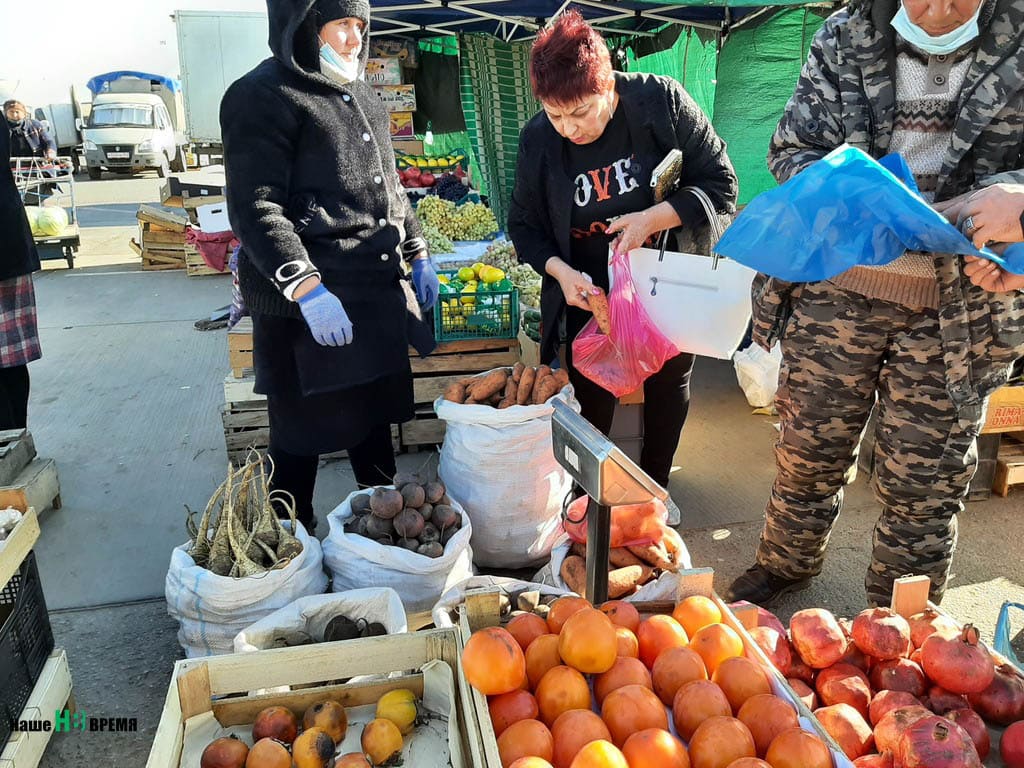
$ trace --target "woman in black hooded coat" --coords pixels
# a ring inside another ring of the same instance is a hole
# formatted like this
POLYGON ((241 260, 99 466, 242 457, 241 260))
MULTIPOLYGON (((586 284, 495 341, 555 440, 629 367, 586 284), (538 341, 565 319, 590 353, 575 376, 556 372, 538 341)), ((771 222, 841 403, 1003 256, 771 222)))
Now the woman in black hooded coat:
POLYGON ((319 454, 347 449, 358 485, 388 484, 396 469, 389 427, 414 417, 409 345, 426 355, 434 348, 433 332, 420 314, 437 300, 438 285, 419 226, 395 171, 387 115, 378 97, 362 77, 368 55, 369 7, 367 0, 268 0, 271 57, 231 85, 221 103, 229 217, 242 245, 239 257, 239 285, 253 318, 256 392, 267 395, 274 490, 288 491, 295 498, 298 517, 308 527, 314 526, 312 500, 319 454))

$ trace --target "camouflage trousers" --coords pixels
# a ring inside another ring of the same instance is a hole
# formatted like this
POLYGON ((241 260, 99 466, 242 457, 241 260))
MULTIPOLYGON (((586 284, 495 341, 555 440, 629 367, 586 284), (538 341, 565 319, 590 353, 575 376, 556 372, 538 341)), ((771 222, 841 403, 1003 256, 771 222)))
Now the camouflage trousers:
POLYGON ((794 295, 792 315, 781 341, 783 360, 776 403, 782 427, 775 450, 777 473, 767 508, 756 560, 773 573, 792 579, 820 574, 830 533, 842 507, 844 476, 856 461, 858 444, 873 407, 877 407, 874 490, 883 510, 873 531, 872 556, 865 583, 869 603, 888 606, 894 579, 907 575, 929 575, 933 600, 941 599, 957 538, 957 517, 977 466, 977 440, 985 409, 976 407, 958 412, 946 392, 946 378, 936 310, 910 308, 894 303, 870 299, 827 282, 806 284, 794 295))

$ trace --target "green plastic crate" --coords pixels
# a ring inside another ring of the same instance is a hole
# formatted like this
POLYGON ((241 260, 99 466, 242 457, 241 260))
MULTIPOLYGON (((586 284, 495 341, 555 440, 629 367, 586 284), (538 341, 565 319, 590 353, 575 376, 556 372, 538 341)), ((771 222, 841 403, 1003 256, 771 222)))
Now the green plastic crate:
MULTIPOLYGON (((479 290, 472 295, 442 292, 434 308, 434 321, 435 337, 438 342, 480 339, 512 339, 517 337, 520 324, 519 293, 514 286, 509 290, 479 290)), ((440 271, 451 279, 456 277, 456 271, 440 271)))

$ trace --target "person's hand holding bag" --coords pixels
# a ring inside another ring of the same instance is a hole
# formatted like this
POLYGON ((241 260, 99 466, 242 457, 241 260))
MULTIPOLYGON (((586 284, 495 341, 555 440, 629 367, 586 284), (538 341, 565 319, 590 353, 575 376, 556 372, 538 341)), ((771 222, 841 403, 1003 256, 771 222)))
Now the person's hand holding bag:
POLYGON ((412 259, 412 278, 415 288, 418 301, 423 310, 430 310, 436 302, 439 294, 439 279, 427 255, 412 259))
POLYGON ((343 346, 353 341, 353 326, 339 298, 326 289, 321 283, 297 299, 302 314, 315 340, 322 346, 343 346))

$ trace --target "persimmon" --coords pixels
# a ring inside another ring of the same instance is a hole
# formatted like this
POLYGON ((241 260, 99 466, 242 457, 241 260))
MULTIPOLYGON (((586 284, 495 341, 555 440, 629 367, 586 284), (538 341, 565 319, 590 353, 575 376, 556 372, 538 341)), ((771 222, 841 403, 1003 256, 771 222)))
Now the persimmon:
POLYGON ((638 610, 630 603, 620 600, 611 600, 604 603, 600 606, 600 610, 607 615, 614 625, 625 628, 635 633, 640 625, 640 616, 638 610))
POLYGON ((591 741, 600 740, 611 741, 611 735, 602 718, 589 709, 577 709, 564 712, 555 720, 551 728, 554 743, 553 764, 554 768, 570 768, 573 760, 580 750, 591 741))
POLYGON ((680 624, 691 638, 698 631, 708 625, 721 622, 723 617, 721 611, 713 600, 704 596, 694 595, 683 599, 674 609, 672 615, 680 624))
POLYGON ((503 768, 508 768, 520 758, 529 757, 538 757, 550 763, 553 753, 553 739, 549 730, 544 724, 536 720, 522 720, 508 727, 497 740, 498 750, 503 768))
POLYGON ((753 738, 745 725, 737 719, 727 716, 714 716, 706 720, 697 728, 689 742, 689 754, 693 768, 726 768, 731 762, 744 757, 756 757, 756 750, 753 738))
POLYGON ((539 712, 538 705, 532 693, 522 690, 518 690, 492 697, 487 701, 491 720, 496 738, 512 724, 521 720, 538 718, 539 712))
POLYGON ((587 608, 576 612, 565 621, 559 636, 559 653, 565 664, 585 674, 599 674, 611 669, 617 658, 618 642, 613 624, 606 614, 596 609, 587 608))
POLYGON ((540 719, 549 726, 564 712, 573 709, 589 709, 591 702, 590 690, 586 680, 580 672, 567 666, 561 665, 553 668, 544 675, 537 686, 535 694, 540 712, 540 719))
POLYGON ((550 633, 557 635, 561 632, 562 627, 567 619, 576 612, 593 607, 588 601, 582 597, 570 596, 563 596, 551 604, 547 618, 548 629, 550 633))
POLYGON ((629 768, 627 761, 618 748, 604 739, 588 743, 577 755, 571 764, 570 768, 629 768))
POLYGON ((650 728, 635 733, 628 738, 622 748, 622 752, 630 768, 690 768, 691 764, 686 747, 668 731, 655 728, 650 728))
POLYGON ((638 640, 634 632, 627 628, 620 626, 616 626, 616 635, 618 644, 617 649, 617 656, 626 657, 639 658, 639 645, 638 640))
POLYGON ((541 758, 532 756, 528 756, 519 759, 512 763, 508 768, 553 768, 551 763, 541 758))
POLYGON ((742 757, 727 765, 726 768, 772 768, 772 766, 763 760, 755 757, 742 757))
POLYGON ((662 615, 655 615, 641 622, 637 632, 639 648, 639 657, 649 669, 653 668, 655 661, 661 653, 669 648, 686 646, 690 640, 680 624, 670 616, 662 615))
POLYGON ((662 652, 654 663, 652 673, 653 689, 666 706, 672 706, 677 690, 685 684, 694 680, 707 680, 708 676, 703 660, 697 652, 687 647, 675 647, 662 652))
POLYGON ((763 757, 774 738, 782 732, 799 726, 797 714, 793 706, 781 698, 772 694, 758 694, 748 699, 739 710, 737 718, 747 726, 753 737, 758 755, 763 757))
POLYGON ((828 748, 819 738, 798 728, 794 728, 781 733, 773 740, 766 753, 765 760, 774 768, 830 768, 833 764, 828 748))
POLYGON ((723 660, 712 676, 712 680, 718 684, 729 701, 734 713, 737 713, 744 703, 752 696, 771 693, 771 686, 767 675, 759 664, 743 656, 735 656, 723 660))
POLYGON ((677 732, 684 740, 689 741, 696 729, 704 720, 714 716, 730 716, 732 712, 731 707, 725 695, 715 683, 709 680, 697 680, 685 684, 677 691, 672 707, 673 721, 677 732))
POLYGON ((533 613, 525 613, 514 617, 509 621, 505 628, 517 641, 524 652, 525 652, 534 639, 549 632, 547 623, 544 619, 533 613))
POLYGON ((701 655, 705 663, 708 673, 713 676, 720 663, 728 658, 744 655, 744 648, 742 639, 732 628, 724 624, 719 623, 707 626, 698 631, 690 640, 690 646, 701 655))
POLYGON ((605 698, 601 706, 601 716, 611 733, 613 743, 617 746, 623 745, 627 738, 634 733, 649 728, 660 728, 668 731, 668 717, 665 707, 652 690, 640 685, 628 685, 610 692, 605 698))
POLYGON ((521 688, 526 678, 526 665, 522 648, 512 635, 504 629, 496 627, 489 627, 473 633, 463 649, 462 666, 467 680, 476 690, 487 696, 507 693, 521 688))
POLYGON ((558 649, 558 636, 554 634, 546 634, 537 638, 526 650, 525 659, 528 683, 531 690, 535 690, 544 674, 552 668, 563 664, 558 649))
POLYGON ((651 673, 639 659, 627 657, 618 657, 612 668, 594 678, 594 696, 599 706, 601 705, 608 694, 617 689, 634 684, 652 688, 652 678, 651 673))

